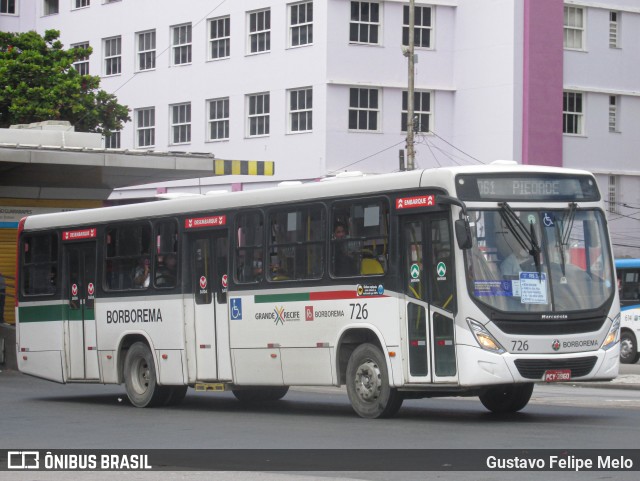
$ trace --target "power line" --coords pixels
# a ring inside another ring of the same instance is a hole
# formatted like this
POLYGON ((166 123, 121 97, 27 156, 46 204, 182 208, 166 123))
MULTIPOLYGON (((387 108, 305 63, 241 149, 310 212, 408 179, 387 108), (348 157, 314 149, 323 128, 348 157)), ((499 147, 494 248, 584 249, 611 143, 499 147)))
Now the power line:
POLYGON ((368 159, 386 151, 401 144, 405 143, 405 142, 404 138, 403 140, 388 147, 377 152, 367 156, 361 159, 346 165, 334 170, 328 172, 329 174, 341 171, 342 170, 368 159))

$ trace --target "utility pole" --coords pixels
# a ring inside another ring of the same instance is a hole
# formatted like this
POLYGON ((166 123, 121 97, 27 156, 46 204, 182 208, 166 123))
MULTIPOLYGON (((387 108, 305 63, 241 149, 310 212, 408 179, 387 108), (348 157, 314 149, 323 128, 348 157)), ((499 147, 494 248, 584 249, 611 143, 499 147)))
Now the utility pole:
POLYGON ((408 58, 408 84, 407 107, 407 135, 406 139, 407 153, 407 170, 415 170, 414 129, 414 89, 415 67, 415 55, 414 57, 415 43, 414 33, 415 27, 415 0, 410 0, 409 7, 409 45, 407 54, 408 58))

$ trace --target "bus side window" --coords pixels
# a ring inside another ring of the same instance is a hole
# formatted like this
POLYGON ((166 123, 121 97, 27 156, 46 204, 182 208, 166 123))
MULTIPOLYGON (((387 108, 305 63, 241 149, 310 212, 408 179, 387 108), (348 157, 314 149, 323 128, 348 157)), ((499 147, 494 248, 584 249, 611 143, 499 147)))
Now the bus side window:
POLYGON ((263 217, 261 212, 243 212, 236 216, 236 246, 234 258, 235 272, 235 279, 237 283, 256 283, 263 279, 264 262, 263 249, 263 217))
POLYGON ((22 291, 25 295, 49 295, 55 293, 57 286, 58 240, 56 234, 52 234, 36 235, 25 237, 22 244, 22 273, 21 277, 22 291))
POLYGON ((268 246, 268 269, 267 273, 269 280, 276 282, 292 280, 315 279, 321 278, 323 274, 325 243, 324 234, 326 230, 325 223, 326 217, 324 207, 320 205, 304 206, 294 210, 290 207, 270 213, 269 218, 270 232, 268 246))
POLYGON ((157 224, 155 228, 155 234, 156 244, 154 270, 154 285, 159 288, 174 288, 178 282, 178 273, 180 272, 178 264, 178 229, 176 221, 165 221, 157 224))
POLYGON ((150 284, 151 268, 151 226, 147 221, 138 223, 106 228, 105 248, 104 285, 106 291, 118 291, 131 290, 146 291, 150 284), (149 280, 145 279, 148 274, 149 280))
POLYGON ((351 201, 336 203, 332 210, 332 226, 333 232, 331 242, 331 274, 336 277, 363 276, 374 276, 383 275, 387 272, 389 247, 388 242, 389 210, 387 199, 371 200, 351 201))

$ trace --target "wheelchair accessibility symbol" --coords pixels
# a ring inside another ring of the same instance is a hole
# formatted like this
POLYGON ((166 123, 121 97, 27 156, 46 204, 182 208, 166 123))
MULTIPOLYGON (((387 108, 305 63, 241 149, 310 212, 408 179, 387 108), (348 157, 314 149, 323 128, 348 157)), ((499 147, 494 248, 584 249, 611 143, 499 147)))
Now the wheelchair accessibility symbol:
POLYGON ((242 300, 239 298, 232 298, 230 301, 230 316, 232 320, 241 320, 242 318, 242 300))
POLYGON ((554 226, 554 222, 552 217, 548 214, 550 213, 545 212, 543 218, 543 223, 546 227, 550 227, 554 226))

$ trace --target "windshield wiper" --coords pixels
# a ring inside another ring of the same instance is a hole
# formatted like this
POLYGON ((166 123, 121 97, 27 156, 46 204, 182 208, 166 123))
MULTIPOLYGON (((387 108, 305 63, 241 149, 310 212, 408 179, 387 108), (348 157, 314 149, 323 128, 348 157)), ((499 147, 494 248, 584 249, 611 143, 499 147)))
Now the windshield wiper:
POLYGON ((501 207, 500 214, 503 220, 523 249, 529 253, 533 258, 536 269, 540 280, 541 269, 540 260, 541 249, 538 243, 533 223, 530 223, 530 228, 528 231, 525 225, 509 205, 507 202, 497 204, 501 207))

